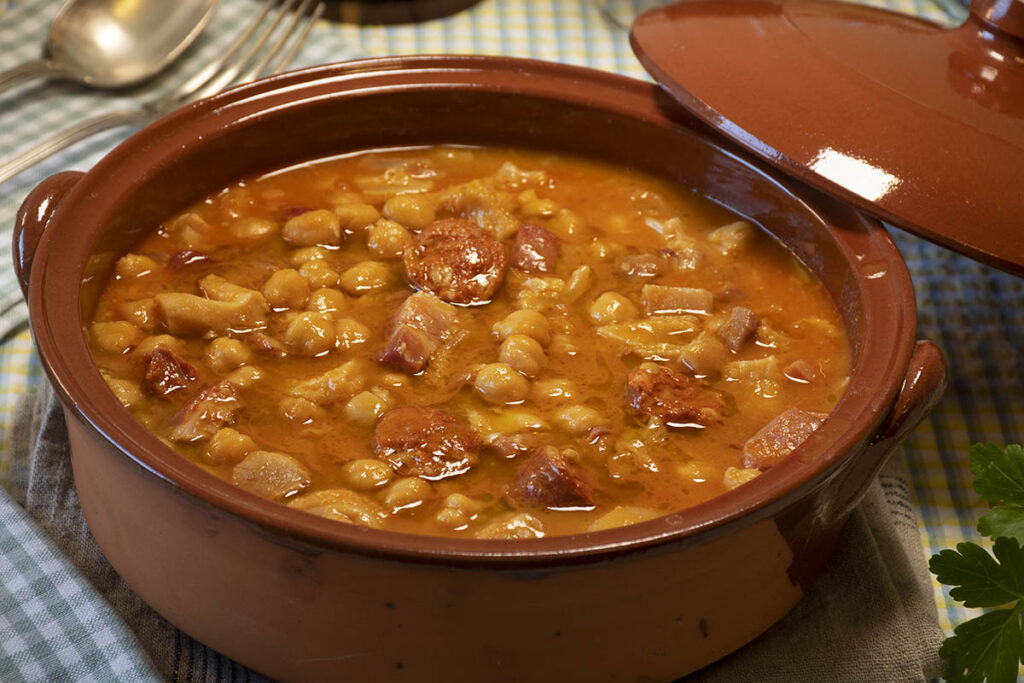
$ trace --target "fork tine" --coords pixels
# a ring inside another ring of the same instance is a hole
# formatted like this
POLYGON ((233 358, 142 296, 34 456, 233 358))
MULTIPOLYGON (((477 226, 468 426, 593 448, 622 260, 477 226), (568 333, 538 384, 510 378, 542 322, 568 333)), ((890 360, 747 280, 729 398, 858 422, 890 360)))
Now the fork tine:
POLYGON ((154 108, 159 109, 172 106, 186 99, 214 77, 239 51, 248 41, 270 11, 276 0, 264 0, 262 7, 254 18, 217 59, 214 60, 174 90, 161 98, 153 104, 154 108))
POLYGON ((243 83, 252 80, 265 73, 266 68, 287 43, 308 11, 315 0, 304 0, 294 13, 291 21, 275 44, 263 55, 259 61, 243 74, 239 78, 238 82, 243 83))
POLYGON ((321 18, 325 10, 325 6, 323 2, 319 2, 311 15, 306 22, 301 32, 296 38, 286 52, 268 68, 265 75, 275 74, 285 70, 291 63, 309 36, 313 27, 321 18))
POLYGON ((254 43, 247 48, 241 56, 228 66, 201 88, 188 97, 190 101, 202 98, 220 91, 236 80, 245 67, 259 53, 285 17, 290 13, 298 0, 285 0, 268 27, 260 34, 254 43))

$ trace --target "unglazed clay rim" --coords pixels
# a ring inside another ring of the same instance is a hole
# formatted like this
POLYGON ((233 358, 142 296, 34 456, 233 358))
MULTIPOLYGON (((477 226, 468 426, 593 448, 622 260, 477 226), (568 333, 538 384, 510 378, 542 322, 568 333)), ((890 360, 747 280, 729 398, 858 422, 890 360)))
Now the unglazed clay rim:
POLYGON ((92 247, 81 228, 90 221, 89 211, 75 211, 109 190, 135 182, 150 168, 170 163, 183 147, 201 144, 218 129, 268 110, 326 96, 341 98, 356 91, 422 88, 526 94, 601 108, 676 130, 735 158, 722 145, 676 123, 660 108, 655 87, 637 80, 584 68, 532 60, 470 56, 422 56, 372 59, 309 68, 239 87, 175 112, 135 134, 106 156, 65 195, 38 247, 31 276, 29 301, 36 339, 45 368, 66 410, 140 466, 186 493, 248 521, 272 537, 377 556, 469 566, 538 566, 602 560, 671 542, 688 544, 726 533, 766 517, 817 489, 868 446, 898 395, 914 344, 916 309, 909 274, 894 244, 880 224, 777 174, 761 163, 742 160, 781 190, 815 202, 808 210, 829 224, 850 267, 863 309, 862 340, 847 392, 822 427, 790 458, 749 484, 691 508, 650 521, 612 530, 530 540, 475 540, 408 534, 345 524, 300 512, 242 491, 175 453, 139 424, 113 397, 91 359, 78 313, 81 274, 92 247), (859 262, 885 264, 890 277, 873 280, 855 266, 859 262), (472 82, 449 83, 444 74, 472 73, 472 82), (340 87, 345 79, 359 82, 353 90, 340 87), (312 91, 330 84, 329 95, 312 91), (60 276, 46 277, 54 269, 62 269, 60 276), (68 263, 79 277, 69 277, 68 263))

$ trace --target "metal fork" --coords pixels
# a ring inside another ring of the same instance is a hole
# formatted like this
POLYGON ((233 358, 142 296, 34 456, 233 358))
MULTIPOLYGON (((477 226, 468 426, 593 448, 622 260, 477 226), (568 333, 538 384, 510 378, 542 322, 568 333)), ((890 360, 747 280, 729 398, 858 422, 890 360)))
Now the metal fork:
POLYGON ((171 92, 139 104, 135 108, 115 111, 90 118, 63 131, 14 157, 0 166, 0 184, 47 157, 81 140, 108 129, 131 124, 145 124, 183 105, 218 92, 229 85, 245 83, 263 75, 275 74, 288 66, 308 37, 313 25, 324 12, 324 3, 319 3, 311 15, 302 21, 315 0, 302 0, 297 9, 293 11, 298 0, 286 0, 265 28, 252 38, 270 13, 275 0, 265 0, 261 10, 219 58, 202 69, 171 92), (264 50, 281 23, 291 14, 291 19, 282 33, 264 50), (284 52, 285 47, 296 33, 299 33, 284 52))

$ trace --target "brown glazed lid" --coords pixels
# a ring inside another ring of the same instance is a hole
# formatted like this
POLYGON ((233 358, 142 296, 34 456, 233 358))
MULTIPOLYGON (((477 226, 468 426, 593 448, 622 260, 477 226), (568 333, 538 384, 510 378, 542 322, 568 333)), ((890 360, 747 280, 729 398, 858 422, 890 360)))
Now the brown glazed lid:
POLYGON ((636 19, 631 32, 632 47, 649 73, 690 111, 713 128, 784 171, 879 218, 976 259, 1024 275, 1024 15, 1024 0, 973 0, 966 23, 949 30, 923 20, 875 8, 814 0, 692 0, 652 9, 636 19))

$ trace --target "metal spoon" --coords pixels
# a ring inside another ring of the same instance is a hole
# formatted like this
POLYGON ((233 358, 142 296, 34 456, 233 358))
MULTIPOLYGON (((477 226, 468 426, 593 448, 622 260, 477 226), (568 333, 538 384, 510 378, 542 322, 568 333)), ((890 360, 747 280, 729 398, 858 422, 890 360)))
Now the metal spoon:
POLYGON ((216 0, 136 0, 130 3, 119 0, 68 0, 61 8, 51 23, 45 58, 17 66, 0 74, 0 92, 29 79, 43 77, 68 79, 102 89, 115 89, 137 84, 157 74, 181 54, 198 36, 212 17, 216 0))

